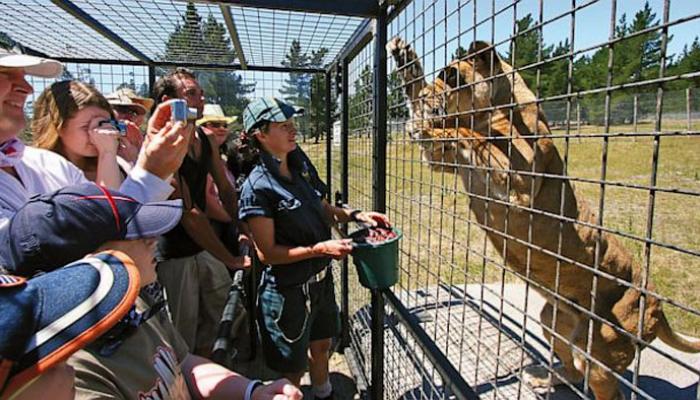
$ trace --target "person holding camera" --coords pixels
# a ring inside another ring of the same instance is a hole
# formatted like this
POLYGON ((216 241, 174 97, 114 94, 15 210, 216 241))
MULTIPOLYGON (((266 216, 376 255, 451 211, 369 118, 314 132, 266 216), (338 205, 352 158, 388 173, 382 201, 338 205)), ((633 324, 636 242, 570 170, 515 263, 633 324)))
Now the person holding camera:
MULTIPOLYGON (((33 88, 26 79, 28 75, 50 78, 60 75, 63 68, 60 62, 24 54, 18 44, 11 48, 0 43, 0 265, 6 264, 7 257, 9 220, 32 196, 51 192, 66 186, 87 182, 85 174, 75 165, 59 154, 32 146, 26 146, 19 136, 27 123, 24 106, 33 88)), ((134 166, 118 189, 143 202, 159 201, 168 197, 173 190, 169 180, 182 162, 191 134, 182 123, 170 121, 168 104, 154 110, 154 115, 149 121, 149 131, 144 142, 144 150, 140 154, 134 166)), ((65 105, 54 104, 54 112, 66 110, 65 105)), ((103 179, 113 179, 113 169, 103 179)), ((102 174, 95 170, 95 179, 102 174)), ((110 141, 116 141, 113 136, 110 141)))
POLYGON ((251 146, 259 150, 259 161, 243 184, 239 208, 240 219, 248 223, 260 261, 266 265, 261 282, 258 301, 258 315, 264 355, 268 366, 280 372, 295 385, 299 385, 308 365, 314 394, 318 399, 332 398, 332 388, 329 380, 328 363, 332 337, 337 336, 340 328, 339 312, 335 299, 331 265, 332 259, 341 259, 352 251, 351 239, 331 239, 331 224, 338 222, 360 221, 374 226, 378 224, 390 225, 387 217, 380 213, 346 209, 330 205, 326 199, 327 189, 310 160, 296 143, 297 131, 293 117, 304 111, 274 98, 259 98, 248 105, 243 113, 243 121, 251 146))
POLYGON ((118 166, 117 155, 120 133, 112 118, 112 107, 104 96, 93 86, 76 80, 67 80, 53 83, 44 90, 35 102, 32 125, 33 145, 38 148, 53 151, 63 156, 81 170, 87 179, 116 190, 121 185, 122 177, 118 166))
MULTIPOLYGON (((161 237, 158 243, 158 280, 165 288, 174 325, 183 337, 193 353, 208 357, 214 342, 219 320, 224 307, 231 279, 226 268, 233 269, 250 267, 250 258, 246 256, 234 256, 222 242, 213 228, 207 215, 206 187, 208 174, 212 177, 217 188, 221 203, 232 220, 237 220, 236 208, 237 194, 226 176, 224 163, 220 157, 218 147, 199 127, 195 132, 182 165, 175 176, 176 191, 173 197, 182 199, 185 206, 181 222, 171 231, 161 237)), ((154 87, 154 96, 156 103, 177 99, 185 100, 187 106, 196 110, 195 119, 203 117, 204 93, 193 72, 185 68, 177 68, 158 80, 154 87)))

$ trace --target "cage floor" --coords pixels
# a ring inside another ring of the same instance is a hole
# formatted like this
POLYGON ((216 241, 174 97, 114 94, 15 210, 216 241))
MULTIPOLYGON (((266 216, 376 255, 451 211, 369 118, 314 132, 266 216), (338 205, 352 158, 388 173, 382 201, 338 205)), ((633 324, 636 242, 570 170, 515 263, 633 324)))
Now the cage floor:
MULTIPOLYGON (((543 399, 562 400, 587 398, 582 385, 556 387, 548 393, 538 393, 521 381, 521 368, 536 364, 549 365, 550 353, 538 322, 544 299, 533 290, 529 290, 522 284, 491 285, 437 286, 411 291, 397 291, 396 295, 419 321, 422 327, 476 392, 484 399, 543 399), (501 304, 501 292, 505 301, 501 304), (524 310, 529 318, 524 318, 524 310)), ((385 399, 451 398, 445 392, 439 375, 403 325, 389 311, 385 321, 385 399)), ((639 398, 671 399, 697 399, 698 376, 651 349, 642 351, 638 381, 641 389, 645 394, 639 398)), ((367 324, 370 318, 368 305, 353 315, 351 322, 352 333, 361 348, 367 351, 370 347, 370 336, 367 324)), ((656 340, 652 345, 696 368, 700 368, 700 355, 679 352, 656 340)), ((631 383, 633 375, 634 362, 623 377, 631 383)), ((630 389, 620 384, 629 399, 630 389)), ((370 359, 366 353, 363 358, 370 359)))

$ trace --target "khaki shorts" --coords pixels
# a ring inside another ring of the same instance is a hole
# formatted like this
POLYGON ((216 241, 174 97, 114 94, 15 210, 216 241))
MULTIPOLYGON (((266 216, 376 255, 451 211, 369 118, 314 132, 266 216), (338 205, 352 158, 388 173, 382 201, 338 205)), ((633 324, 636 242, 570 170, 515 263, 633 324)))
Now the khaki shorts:
POLYGON ((193 256, 168 260, 158 263, 157 271, 159 281, 165 288, 173 323, 178 331, 183 337, 191 351, 195 354, 208 357, 218 330, 218 326, 232 280, 225 265, 205 250, 193 256))

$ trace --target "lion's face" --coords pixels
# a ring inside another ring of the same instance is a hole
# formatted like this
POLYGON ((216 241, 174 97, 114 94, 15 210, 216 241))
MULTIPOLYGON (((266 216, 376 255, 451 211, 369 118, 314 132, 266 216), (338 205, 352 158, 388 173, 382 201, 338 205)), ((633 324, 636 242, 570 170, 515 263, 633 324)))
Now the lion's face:
POLYGON ((494 103, 493 99, 503 97, 503 93, 510 93, 510 83, 506 77, 498 77, 494 79, 490 79, 491 74, 501 74, 500 59, 496 58, 500 66, 492 71, 490 67, 486 68, 482 59, 475 59, 462 61, 456 60, 443 69, 432 83, 426 85, 418 94, 419 106, 414 108, 420 110, 413 118, 422 126, 416 126, 421 128, 470 127, 482 120, 489 119, 488 111, 480 111, 490 109, 494 103))

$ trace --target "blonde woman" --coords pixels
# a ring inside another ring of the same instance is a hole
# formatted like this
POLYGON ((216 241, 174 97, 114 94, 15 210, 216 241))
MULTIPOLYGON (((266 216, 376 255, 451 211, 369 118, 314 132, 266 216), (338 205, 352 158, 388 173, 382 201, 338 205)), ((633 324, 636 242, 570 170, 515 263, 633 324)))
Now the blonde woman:
POLYGON ((112 125, 112 108, 104 96, 93 86, 79 81, 70 80, 57 82, 46 88, 36 101, 34 108, 34 118, 31 125, 34 146, 55 152, 63 156, 84 172, 87 179, 113 189, 119 189, 123 177, 117 164, 117 154, 119 142, 119 132, 112 125))

